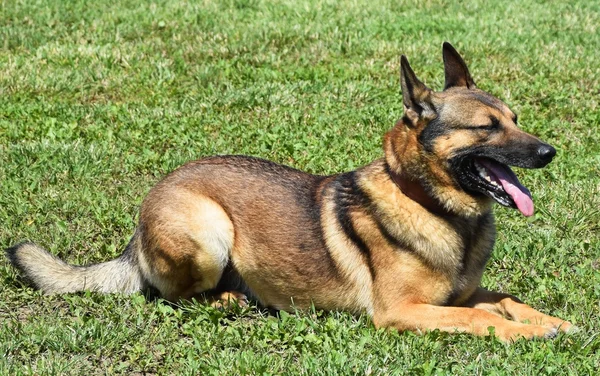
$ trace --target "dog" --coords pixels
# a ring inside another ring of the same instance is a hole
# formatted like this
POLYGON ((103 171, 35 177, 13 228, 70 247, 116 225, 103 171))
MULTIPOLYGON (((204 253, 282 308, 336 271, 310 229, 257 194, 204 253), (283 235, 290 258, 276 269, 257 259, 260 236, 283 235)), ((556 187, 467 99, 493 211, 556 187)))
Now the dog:
POLYGON ((521 184, 509 166, 538 169, 550 163, 557 150, 517 127, 517 117, 505 103, 476 86, 463 59, 448 42, 443 44, 445 83, 443 91, 433 92, 417 78, 404 54, 401 58, 401 84, 404 114, 383 139, 384 157, 356 170, 331 176, 313 175, 265 160, 244 156, 216 156, 190 162, 170 173, 150 191, 142 204, 137 228, 123 255, 111 261, 85 267, 68 265, 34 243, 25 242, 6 249, 10 262, 36 287, 49 294, 89 290, 107 293, 132 293, 153 287, 167 301, 202 297, 214 302, 225 301, 245 305, 249 296, 263 306, 279 310, 307 309, 344 310, 355 314, 368 313, 375 326, 418 332, 435 330, 497 336, 502 341, 512 341, 518 338, 553 337, 574 327, 569 322, 538 312, 513 296, 480 288, 480 280, 495 243, 494 202, 517 209, 525 216, 532 216, 534 208, 530 192, 521 184))

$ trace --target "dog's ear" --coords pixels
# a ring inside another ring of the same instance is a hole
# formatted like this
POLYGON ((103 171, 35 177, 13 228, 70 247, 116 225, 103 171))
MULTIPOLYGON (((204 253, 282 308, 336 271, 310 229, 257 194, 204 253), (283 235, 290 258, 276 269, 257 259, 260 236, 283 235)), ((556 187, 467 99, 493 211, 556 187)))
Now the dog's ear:
POLYGON ((445 83, 444 90, 453 87, 458 87, 475 88, 476 86, 463 59, 450 43, 444 41, 443 46, 443 56, 445 76, 445 83))
POLYGON ((409 63, 406 57, 402 54, 401 59, 401 85, 405 115, 413 123, 428 112, 432 111, 432 106, 430 100, 431 90, 424 85, 416 76, 409 63))

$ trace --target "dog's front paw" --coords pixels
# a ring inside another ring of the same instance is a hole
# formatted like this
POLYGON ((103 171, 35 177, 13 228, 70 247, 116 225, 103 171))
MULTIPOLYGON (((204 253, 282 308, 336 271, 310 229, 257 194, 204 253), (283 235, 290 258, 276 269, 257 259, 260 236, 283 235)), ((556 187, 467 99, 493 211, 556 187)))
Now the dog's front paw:
POLYGON ((571 334, 580 330, 571 323, 562 319, 555 317, 550 316, 546 316, 537 322, 541 321, 541 325, 558 330, 558 331, 571 334))
POLYGON ((547 326, 516 323, 515 324, 501 330, 496 330, 496 334, 500 340, 511 343, 521 338, 529 340, 537 338, 554 339, 558 333, 558 328, 547 326))
POLYGON ((561 332, 568 334, 574 334, 580 332, 581 330, 580 328, 567 321, 557 319, 557 321, 548 326, 554 328, 561 332))

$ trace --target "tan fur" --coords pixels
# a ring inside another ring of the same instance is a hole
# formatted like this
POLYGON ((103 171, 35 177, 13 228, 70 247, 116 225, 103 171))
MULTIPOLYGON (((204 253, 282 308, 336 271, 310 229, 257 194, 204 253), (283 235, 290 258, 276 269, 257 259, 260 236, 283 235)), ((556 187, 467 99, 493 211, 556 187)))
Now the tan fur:
POLYGON ((167 176, 152 189, 142 204, 138 229, 121 259, 80 269, 66 264, 29 242, 7 250, 12 261, 35 286, 50 294, 88 289, 104 292, 131 292, 153 287, 162 297, 169 300, 201 298, 220 308, 234 301, 245 306, 247 296, 266 306, 284 310, 316 308, 370 314, 376 326, 415 331, 438 330, 488 335, 490 325, 501 340, 552 336, 571 327, 571 323, 539 313, 509 295, 489 292, 478 287, 494 244, 495 230, 491 198, 462 189, 452 171, 451 159, 470 147, 508 147, 516 144, 541 142, 514 125, 514 114, 499 100, 476 88, 463 61, 449 44, 444 46, 447 90, 435 93, 418 81, 404 56, 402 62, 402 82, 405 116, 383 138, 384 157, 356 171, 327 177, 311 175, 263 160, 238 156, 213 157, 188 163, 167 176), (484 129, 493 118, 498 119, 500 131, 492 132, 484 129))
POLYGON ((157 190, 152 192, 141 209, 141 221, 154 224, 147 229, 144 237, 149 245, 145 253, 138 255, 143 274, 151 285, 155 287, 168 299, 188 298, 216 287, 230 258, 234 239, 234 229, 231 221, 221 206, 203 195, 177 187, 161 185, 157 190))

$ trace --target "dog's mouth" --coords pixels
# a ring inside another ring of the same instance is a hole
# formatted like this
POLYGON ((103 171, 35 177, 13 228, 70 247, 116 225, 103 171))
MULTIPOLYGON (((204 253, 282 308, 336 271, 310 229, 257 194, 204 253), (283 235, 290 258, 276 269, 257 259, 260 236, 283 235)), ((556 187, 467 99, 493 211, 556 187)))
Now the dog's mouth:
POLYGON ((526 187, 521 184, 516 176, 509 166, 493 159, 482 157, 462 158, 457 173, 458 179, 463 188, 467 190, 482 193, 490 197, 500 204, 509 207, 516 208, 525 216, 531 216, 534 212, 534 206, 530 192, 526 187))

